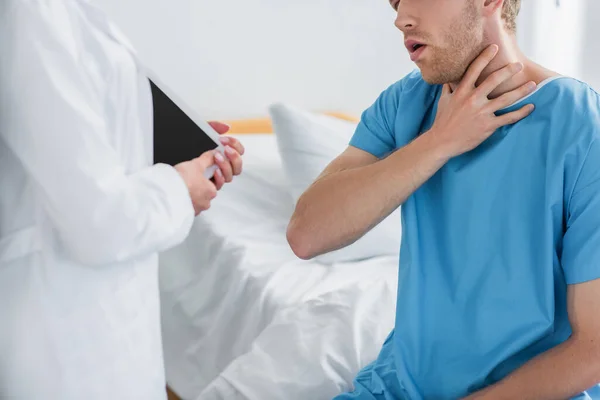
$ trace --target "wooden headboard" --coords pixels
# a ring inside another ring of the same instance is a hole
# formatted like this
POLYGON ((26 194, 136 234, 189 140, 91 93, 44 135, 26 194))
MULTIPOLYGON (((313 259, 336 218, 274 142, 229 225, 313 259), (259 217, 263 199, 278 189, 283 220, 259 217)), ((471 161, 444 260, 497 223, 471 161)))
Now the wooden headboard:
MULTIPOLYGON (((256 118, 254 119, 228 120, 222 122, 227 123, 231 128, 229 132, 231 134, 245 134, 268 133, 273 133, 273 127, 270 118, 256 118)), ((353 116, 344 113, 334 112, 327 112, 323 114, 353 122, 357 122, 360 120, 353 116)))

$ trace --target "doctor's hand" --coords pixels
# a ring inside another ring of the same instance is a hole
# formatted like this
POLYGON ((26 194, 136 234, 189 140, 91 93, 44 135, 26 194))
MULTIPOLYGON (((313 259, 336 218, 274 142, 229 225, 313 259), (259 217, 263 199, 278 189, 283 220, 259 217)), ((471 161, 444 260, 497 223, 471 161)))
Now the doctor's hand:
MULTIPOLYGON (((215 165, 215 151, 209 151, 202 154, 201 156, 189 161, 178 164, 175 167, 184 181, 188 189, 192 202, 196 216, 210 208, 211 202, 217 195, 217 188, 215 184, 204 176, 206 170, 215 165)), ((215 172, 215 178, 219 173, 218 168, 215 172)))
MULTIPOLYGON (((218 152, 215 153, 215 161, 218 168, 213 179, 217 189, 220 190, 224 185, 224 184, 232 181, 234 176, 241 174, 242 170, 242 156, 245 150, 242 144, 236 138, 225 136, 221 136, 221 142, 225 148, 225 156, 218 152)), ((223 135, 229 131, 229 126, 219 122, 208 122, 219 134, 223 135)))
MULTIPOLYGON (((234 175, 239 175, 242 170, 242 161, 241 157, 245 150, 241 143, 234 138, 223 136, 220 139, 225 148, 226 157, 223 157, 220 152, 214 151, 209 151, 192 160, 178 164, 174 167, 182 177, 188 188, 195 212, 196 216, 210 208, 211 202, 217 195, 217 191, 221 189, 226 182, 231 182, 234 175), (206 179, 204 176, 205 171, 215 165, 217 166, 212 180, 206 179)), ((225 124, 217 122, 208 122, 221 136, 229 131, 229 127, 225 124)))
POLYGON ((496 116, 495 112, 510 105, 533 91, 536 87, 535 82, 529 82, 494 99, 488 97, 499 85, 510 79, 524 68, 520 63, 509 64, 490 75, 477 86, 481 73, 496 56, 498 49, 498 45, 491 45, 482 52, 471 64, 464 77, 453 92, 447 83, 443 87, 434 124, 430 131, 435 141, 443 147, 450 157, 453 157, 472 150, 492 135, 494 131, 503 126, 515 123, 529 115, 533 110, 533 104, 528 104, 515 111, 496 116))

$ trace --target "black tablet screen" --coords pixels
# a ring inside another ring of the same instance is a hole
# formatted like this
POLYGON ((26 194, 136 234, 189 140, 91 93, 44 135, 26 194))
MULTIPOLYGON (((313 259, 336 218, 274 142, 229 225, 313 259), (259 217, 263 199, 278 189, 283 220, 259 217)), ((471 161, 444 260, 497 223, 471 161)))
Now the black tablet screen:
POLYGON ((217 145, 200 127, 167 96, 151 79, 150 81, 153 99, 154 127, 154 164, 161 163, 175 165, 181 162, 190 160, 199 156, 204 152, 215 149, 217 145))

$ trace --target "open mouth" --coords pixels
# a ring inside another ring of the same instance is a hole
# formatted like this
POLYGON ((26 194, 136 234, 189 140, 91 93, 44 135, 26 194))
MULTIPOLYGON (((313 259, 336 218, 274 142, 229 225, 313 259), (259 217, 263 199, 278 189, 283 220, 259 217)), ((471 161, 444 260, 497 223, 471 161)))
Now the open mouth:
POLYGON ((406 40, 405 45, 409 53, 410 57, 412 61, 417 61, 420 57, 423 51, 426 49, 427 45, 424 44, 415 40, 406 40))
POLYGON ((411 52, 415 52, 419 49, 425 46, 425 45, 419 43, 415 43, 412 47, 412 48, 411 52))
POLYGON ((406 39, 405 41, 405 45, 410 54, 419 50, 426 46, 424 43, 416 40, 410 39, 406 39))

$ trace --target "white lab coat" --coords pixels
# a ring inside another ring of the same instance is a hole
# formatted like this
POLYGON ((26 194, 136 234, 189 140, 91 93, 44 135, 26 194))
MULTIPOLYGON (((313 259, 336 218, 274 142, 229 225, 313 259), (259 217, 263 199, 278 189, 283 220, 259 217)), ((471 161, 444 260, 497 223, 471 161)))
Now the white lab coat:
POLYGON ((0 5, 0 399, 49 400, 165 399, 165 385, 160 327, 157 253, 183 241, 190 229, 194 218, 192 203, 183 180, 171 166, 152 166, 152 106, 149 85, 130 46, 98 10, 84 0, 1 0, 0 5))

